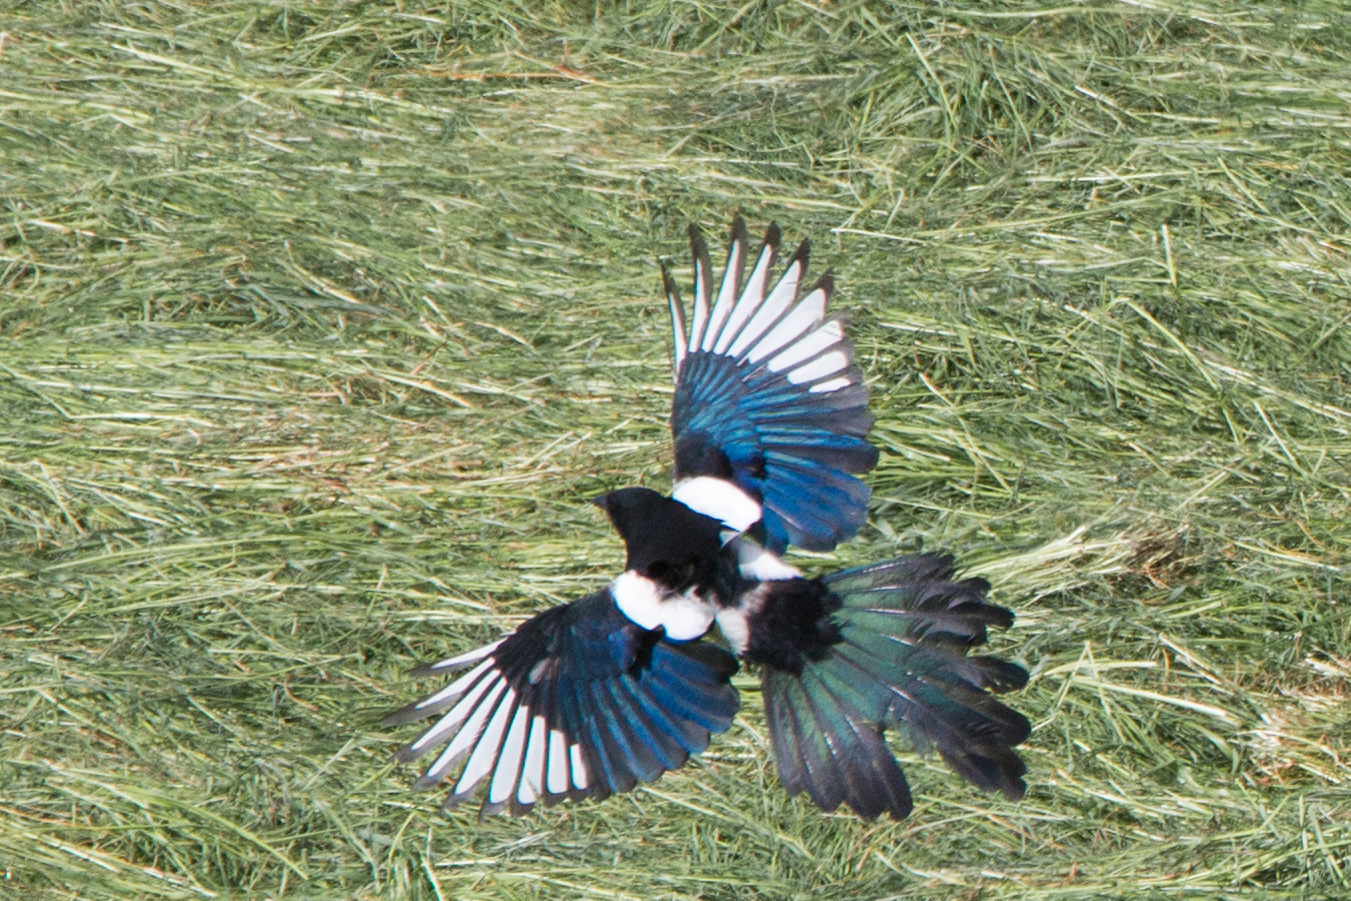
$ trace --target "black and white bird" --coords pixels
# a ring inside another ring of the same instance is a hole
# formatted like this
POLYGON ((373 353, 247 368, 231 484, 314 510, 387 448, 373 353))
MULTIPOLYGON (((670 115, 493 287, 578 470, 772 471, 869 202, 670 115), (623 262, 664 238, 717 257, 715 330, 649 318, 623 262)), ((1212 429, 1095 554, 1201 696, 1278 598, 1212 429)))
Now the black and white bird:
POLYGON ((825 811, 846 803, 859 815, 905 817, 913 806, 905 778, 884 737, 888 728, 904 731, 919 747, 935 749, 957 772, 981 788, 1021 798, 1025 767, 1013 749, 1030 735, 1028 721, 992 696, 1027 683, 1022 667, 967 651, 985 642, 987 627, 1011 625, 1011 612, 984 602, 988 584, 979 579, 954 580, 951 558, 926 554, 808 580, 781 556, 789 546, 826 551, 854 535, 866 519, 869 490, 857 477, 876 465, 866 393, 842 319, 825 315, 834 283, 827 272, 801 297, 810 245, 800 244, 771 288, 780 233, 771 226, 747 276, 749 237, 740 216, 733 223, 726 267, 716 291, 707 246, 697 228, 691 228, 695 296, 689 322, 674 278, 662 267, 675 332, 674 485, 670 498, 646 488, 624 488, 598 498, 627 547, 625 571, 600 592, 541 613, 492 645, 422 668, 419 675, 472 667, 446 688, 387 717, 389 725, 442 714, 433 726, 399 754, 407 762, 443 746, 416 787, 433 787, 463 762, 446 806, 454 806, 489 783, 482 811, 524 812, 539 800, 608 796, 681 766, 731 723, 739 701, 729 681, 739 658, 759 668, 773 754, 788 792, 804 791, 825 811), (711 638, 713 624, 731 653, 711 638))

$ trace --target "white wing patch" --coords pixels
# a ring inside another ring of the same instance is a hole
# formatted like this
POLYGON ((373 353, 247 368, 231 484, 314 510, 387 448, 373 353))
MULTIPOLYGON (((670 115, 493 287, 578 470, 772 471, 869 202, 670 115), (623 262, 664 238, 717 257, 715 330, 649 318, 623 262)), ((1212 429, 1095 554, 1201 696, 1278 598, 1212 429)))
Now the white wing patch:
MULTIPOLYGON (((499 675, 495 682, 485 682, 483 689, 493 686, 485 699, 459 729, 451 743, 430 768, 421 782, 431 784, 439 781, 470 747, 478 737, 484 723, 493 711, 495 703, 506 689, 506 684, 499 675)), ((442 719, 432 731, 442 738, 445 733, 444 725, 453 730, 457 724, 452 718, 462 706, 471 707, 479 699, 471 695, 442 719)))
POLYGON ((713 350, 720 331, 736 301, 737 281, 744 262, 746 250, 744 238, 737 234, 729 247, 727 262, 718 296, 710 317, 709 323, 699 349, 707 352, 713 350))
POLYGON ((780 372, 806 361, 843 340, 843 328, 838 320, 832 320, 814 331, 794 342, 768 362, 767 367, 774 372, 780 372))
POLYGON ((545 720, 541 715, 535 715, 531 722, 531 730, 523 767, 521 783, 518 793, 518 801, 522 804, 532 804, 543 791, 544 779, 545 752, 547 743, 547 732, 545 720))
MULTIPOLYGON (((500 675, 494 672, 493 678, 485 679, 471 692, 462 699, 429 730, 410 746, 410 752, 421 753, 424 749, 432 747, 448 739, 451 733, 459 729, 476 704, 490 688, 496 687, 498 691, 505 685, 500 675)), ((454 759, 444 756, 429 772, 448 769, 454 759)))
POLYGON ((494 667, 494 662, 490 660, 483 662, 439 691, 422 700, 416 705, 420 710, 434 705, 441 701, 455 697, 467 690, 472 683, 488 669, 494 667))
POLYGON ((801 336, 821 321, 824 315, 827 297, 825 291, 818 288, 809 293, 795 308, 781 319, 747 354, 747 361, 753 364, 774 353, 801 336))
POLYGON ((728 347, 737 336, 741 327, 752 315, 760 305, 764 297, 764 287, 777 249, 776 245, 766 243, 736 305, 732 311, 713 349, 715 353, 726 353, 728 347))
POLYGON ((496 804, 508 801, 516 788, 525 751, 525 743, 528 737, 528 724, 531 718, 529 709, 525 707, 518 707, 514 716, 498 757, 489 791, 489 803, 496 804))
POLYGON ((729 355, 738 357, 744 354, 751 344, 771 326, 789 306, 795 298, 803 271, 803 263, 801 259, 794 259, 789 265, 780 280, 752 318, 740 331, 738 336, 729 349, 729 355))
POLYGON ((574 743, 570 746, 569 755, 572 768, 572 783, 577 789, 584 790, 588 787, 588 776, 582 756, 580 745, 574 743))
POLYGON ((547 790, 552 794, 561 794, 567 791, 570 779, 568 759, 566 749, 566 737, 560 730, 554 729, 549 731, 547 790))
MULTIPOLYGON (((647 685, 648 665, 631 655, 628 663, 611 657, 617 649, 605 636, 623 638, 635 630, 616 610, 616 606, 645 628, 663 627, 672 641, 687 641, 703 635, 713 623, 714 605, 692 590, 679 594, 631 572, 617 580, 613 590, 596 592, 581 600, 543 612, 501 641, 452 658, 464 667, 446 687, 385 717, 388 726, 434 716, 432 725, 396 755, 405 764, 424 756, 434 760, 413 787, 421 790, 445 782, 454 786, 444 804, 449 810, 478 793, 482 799, 481 816, 508 808, 518 815, 538 802, 622 792, 628 779, 649 781, 667 769, 679 768, 688 754, 707 746, 707 727, 701 739, 677 682, 662 673, 674 673, 676 679, 725 679, 727 673, 687 651, 689 666, 670 670, 662 657, 651 663, 655 684, 674 694, 675 701, 647 685), (668 746, 658 759, 631 745, 633 734, 619 736, 624 758, 613 761, 620 775, 588 771, 595 757, 589 742, 598 738, 594 719, 611 715, 629 718, 638 735, 676 742, 685 753, 675 761, 668 746)), ((716 709, 713 714, 730 722, 730 714, 716 709)))
POLYGON ((833 284, 828 274, 799 301, 798 294, 806 269, 806 242, 794 254, 775 286, 766 293, 769 275, 776 256, 779 237, 777 226, 771 226, 753 269, 738 297, 734 297, 747 252, 743 223, 737 220, 715 301, 711 296, 713 279, 706 246, 697 229, 692 229, 691 247, 694 258, 694 299, 689 327, 675 282, 665 276, 674 333, 674 370, 678 383, 681 364, 690 353, 709 352, 767 366, 771 372, 784 373, 790 384, 804 386, 810 394, 826 394, 854 384, 857 377, 848 371, 853 362, 842 324, 837 319, 824 320, 833 284))
POLYGON ((810 393, 826 393, 850 386, 855 383, 848 378, 840 377, 822 382, 812 386, 809 390, 810 393))
POLYGON ((516 695, 514 690, 508 688, 502 700, 495 709, 487 727, 475 746, 455 789, 455 794, 464 794, 473 791, 483 777, 493 770, 504 731, 514 710, 516 695))
POLYGON ((853 354, 845 339, 843 325, 838 319, 824 320, 833 285, 828 273, 800 301, 797 296, 805 275, 807 255, 805 242, 793 256, 775 286, 766 293, 769 275, 777 252, 778 228, 772 225, 754 267, 738 297, 734 297, 746 254, 743 223, 737 220, 715 301, 711 297, 713 279, 705 242, 696 229, 692 229, 692 250, 694 258, 694 299, 689 327, 675 282, 665 276, 675 342, 674 369, 678 381, 682 361, 691 353, 708 352, 767 366, 771 372, 784 373, 790 384, 804 386, 810 394, 824 394, 855 384, 856 376, 849 371, 853 354))
POLYGON ((483 659, 498 647, 506 638, 502 638, 495 642, 444 660, 432 665, 427 669, 434 671, 449 668, 454 668, 467 663, 483 659))
MULTIPOLYGON (((478 662, 442 689, 406 709, 410 712, 443 708, 456 702, 426 731, 399 755, 406 762, 443 743, 448 743, 415 787, 428 788, 442 781, 463 760, 464 764, 447 805, 453 806, 489 779, 485 810, 510 804, 528 807, 546 795, 559 795, 570 791, 575 782, 566 749, 569 741, 560 729, 550 729, 544 713, 531 710, 532 699, 511 688, 492 653, 505 639, 436 664, 437 667, 478 662)), ((557 663, 546 656, 540 664, 557 663)))
POLYGON ((849 359, 842 351, 831 351, 816 358, 810 362, 790 371, 787 376, 789 383, 800 384, 817 381, 827 376, 847 369, 849 365, 849 359))

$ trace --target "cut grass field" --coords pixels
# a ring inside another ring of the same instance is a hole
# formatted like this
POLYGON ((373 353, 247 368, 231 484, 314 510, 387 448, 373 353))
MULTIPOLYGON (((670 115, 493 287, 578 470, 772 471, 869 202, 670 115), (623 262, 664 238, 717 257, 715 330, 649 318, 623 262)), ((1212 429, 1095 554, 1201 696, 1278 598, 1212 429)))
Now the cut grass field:
POLYGON ((1345 4, 1113 3, 670 2, 417 4, 412 2, 6 2, 0 22, 0 897, 25 899, 654 898, 986 899, 1341 898, 1351 896, 1351 400, 1351 181, 1351 14, 1345 4), (1012 703, 1034 722, 1025 800, 985 797, 899 742, 918 804, 904 823, 823 814, 777 785, 752 677, 735 727, 688 767, 628 796, 478 822, 473 809, 444 814, 390 755, 416 732, 376 724, 427 686, 404 677, 410 666, 490 639, 537 610, 595 589, 622 566, 622 549, 589 495, 627 484, 669 488, 669 339, 655 258, 683 259, 686 221, 719 234, 734 212, 815 240, 814 270, 834 266, 878 419, 871 523, 836 554, 795 558, 813 572, 929 548, 952 551, 1019 618, 994 646, 1034 674, 1012 703))

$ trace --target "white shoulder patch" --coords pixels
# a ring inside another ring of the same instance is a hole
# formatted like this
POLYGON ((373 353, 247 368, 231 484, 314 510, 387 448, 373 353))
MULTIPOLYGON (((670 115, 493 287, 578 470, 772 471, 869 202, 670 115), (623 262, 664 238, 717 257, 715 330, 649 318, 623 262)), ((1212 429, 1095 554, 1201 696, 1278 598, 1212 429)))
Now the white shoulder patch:
POLYGON ((666 628, 666 637, 676 642, 686 642, 704 634, 713 623, 713 605, 691 590, 682 594, 670 592, 649 578, 630 571, 609 584, 609 591, 621 613, 645 629, 666 628))
POLYGON ((667 637, 677 641, 691 640, 704 634, 712 624, 714 616, 714 606, 690 590, 684 594, 677 594, 667 591, 655 582, 635 572, 630 571, 622 574, 611 583, 610 591, 620 611, 638 626, 647 629, 665 628, 667 637))
POLYGON ((611 583, 610 590, 619 610, 634 623, 645 629, 654 629, 661 625, 662 590, 657 583, 635 572, 625 571, 611 583))
POLYGON ((762 509, 760 503, 731 482, 710 476, 699 476, 681 480, 673 489, 672 498, 694 511, 718 520, 739 533, 749 528, 761 519, 762 509))

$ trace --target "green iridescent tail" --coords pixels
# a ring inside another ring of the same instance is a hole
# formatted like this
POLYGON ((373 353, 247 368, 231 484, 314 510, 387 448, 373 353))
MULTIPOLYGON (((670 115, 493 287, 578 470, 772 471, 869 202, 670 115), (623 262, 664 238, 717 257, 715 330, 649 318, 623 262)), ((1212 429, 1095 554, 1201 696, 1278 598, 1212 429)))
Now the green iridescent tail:
POLYGON ((766 666, 762 671, 764 702, 779 774, 790 794, 804 791, 825 811, 846 803, 859 815, 870 820, 884 811, 901 820, 913 807, 906 779, 884 739, 885 728, 903 729, 920 749, 932 747, 959 774, 984 791, 999 791, 1012 800, 1023 797, 1026 767, 1013 748, 1028 739, 1031 727, 1025 717, 996 700, 993 694, 1024 687, 1028 675, 1020 666, 987 656, 968 656, 968 649, 984 644, 988 626, 1009 627, 1013 613, 983 601, 989 584, 978 577, 954 582, 952 558, 928 553, 835 574, 820 580, 842 604, 831 616, 840 638, 817 659, 806 659, 800 674, 766 666))

